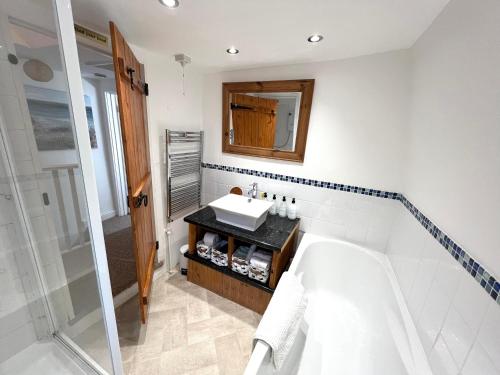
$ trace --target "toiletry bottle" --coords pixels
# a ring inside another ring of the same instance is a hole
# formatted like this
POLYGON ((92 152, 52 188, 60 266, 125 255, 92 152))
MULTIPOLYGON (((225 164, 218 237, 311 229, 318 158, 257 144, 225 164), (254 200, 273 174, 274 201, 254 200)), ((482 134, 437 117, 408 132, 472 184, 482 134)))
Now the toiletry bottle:
POLYGON ((287 215, 287 209, 286 198, 287 197, 283 196, 281 204, 279 210, 279 216, 282 217, 286 217, 287 215))
POLYGON ((274 204, 270 207, 269 212, 269 214, 274 215, 276 215, 277 211, 277 203, 276 194, 273 194, 272 203, 274 204))
POLYGON ((291 203, 288 207, 287 212, 288 219, 293 220, 295 220, 297 216, 297 207, 295 203, 295 198, 293 198, 291 203))
POLYGON ((267 201, 268 199, 267 191, 266 193, 265 191, 262 195, 261 199, 267 201))

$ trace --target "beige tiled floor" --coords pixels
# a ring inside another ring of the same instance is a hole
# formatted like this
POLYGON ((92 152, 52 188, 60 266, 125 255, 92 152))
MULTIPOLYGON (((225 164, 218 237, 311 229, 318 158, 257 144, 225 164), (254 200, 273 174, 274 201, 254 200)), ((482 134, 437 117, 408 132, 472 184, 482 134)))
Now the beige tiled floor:
POLYGON ((151 374, 182 375, 205 375, 242 374, 250 355, 252 338, 260 319, 260 315, 193 284, 186 281, 185 275, 176 274, 168 279, 164 277, 154 282, 148 325, 140 325, 139 320, 137 302, 135 298, 118 308, 116 312, 122 355, 126 374, 147 375, 151 374))

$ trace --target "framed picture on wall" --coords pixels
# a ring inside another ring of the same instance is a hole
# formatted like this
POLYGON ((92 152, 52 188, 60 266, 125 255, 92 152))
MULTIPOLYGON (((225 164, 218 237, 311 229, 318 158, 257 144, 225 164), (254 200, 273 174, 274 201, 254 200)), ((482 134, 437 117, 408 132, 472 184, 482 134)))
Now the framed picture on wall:
MULTIPOLYGON (((46 151, 69 150, 75 149, 75 142, 66 94, 64 91, 48 89, 25 85, 25 89, 27 96, 27 101, 38 151, 46 151)), ((88 127, 91 146, 94 149, 98 147, 95 128, 91 101, 89 96, 84 95, 88 127)))

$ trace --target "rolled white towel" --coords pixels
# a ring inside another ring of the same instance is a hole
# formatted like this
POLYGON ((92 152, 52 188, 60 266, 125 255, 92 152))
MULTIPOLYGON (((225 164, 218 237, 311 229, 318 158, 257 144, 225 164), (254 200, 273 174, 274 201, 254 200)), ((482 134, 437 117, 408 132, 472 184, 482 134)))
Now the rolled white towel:
POLYGON ((266 252, 264 252, 259 250, 254 252, 250 260, 250 264, 254 266, 260 268, 267 269, 269 268, 272 261, 272 255, 266 252))
POLYGON ((252 256, 252 258, 256 258, 261 260, 270 261, 271 261, 272 257, 272 255, 268 253, 265 253, 260 251, 256 251, 252 256))
POLYGON ((203 241, 205 245, 212 247, 219 242, 219 238, 218 234, 209 232, 206 232, 203 238, 203 241))
POLYGON ((254 257, 250 259, 250 264, 255 267, 258 268, 265 270, 268 270, 270 267, 271 263, 271 259, 263 259, 259 257, 254 257))
POLYGON ((255 252, 257 247, 255 244, 252 244, 249 249, 249 251, 247 255, 247 258, 246 259, 248 263, 255 252))
POLYGON ((307 299, 304 293, 304 288, 295 275, 289 272, 285 272, 282 276, 256 331, 253 342, 254 346, 259 339, 271 347, 271 360, 275 368, 279 370, 293 345, 295 339, 299 331, 301 322, 307 305, 307 299))

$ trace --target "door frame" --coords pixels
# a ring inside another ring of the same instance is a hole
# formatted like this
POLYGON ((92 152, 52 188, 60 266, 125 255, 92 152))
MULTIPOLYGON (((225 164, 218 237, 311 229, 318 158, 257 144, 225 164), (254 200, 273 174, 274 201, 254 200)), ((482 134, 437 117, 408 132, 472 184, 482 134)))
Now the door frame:
POLYGON ((78 149, 88 210, 89 224, 89 230, 96 269, 96 273, 101 302, 104 323, 110 351, 114 375, 123 375, 123 368, 110 280, 98 196, 96 180, 92 158, 90 140, 88 134, 86 114, 83 92, 83 86, 81 76, 74 25, 73 14, 70 0, 53 0, 55 5, 55 11, 62 55, 67 77, 70 110, 75 126, 76 148, 78 149))

